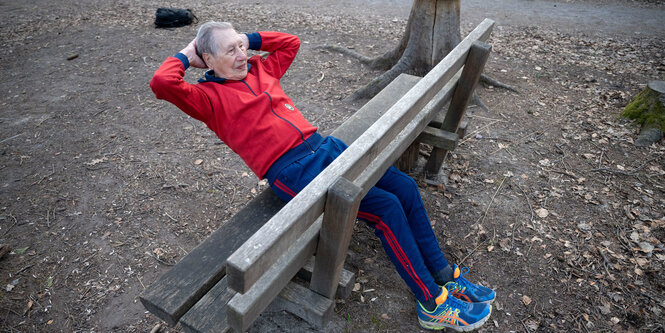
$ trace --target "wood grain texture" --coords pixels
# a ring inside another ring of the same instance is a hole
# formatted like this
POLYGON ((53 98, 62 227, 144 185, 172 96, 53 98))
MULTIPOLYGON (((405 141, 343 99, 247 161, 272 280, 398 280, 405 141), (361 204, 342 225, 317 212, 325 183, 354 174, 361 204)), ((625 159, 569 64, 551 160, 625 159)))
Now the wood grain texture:
POLYGON ((259 315, 275 298, 313 254, 315 251, 319 233, 323 219, 317 219, 288 249, 281 257, 262 274, 255 285, 244 294, 237 294, 229 301, 227 311, 227 318, 229 326, 237 332, 244 332, 259 315))
MULTIPOLYGON (((467 106, 472 96, 491 50, 491 46, 479 41, 474 41, 465 60, 464 70, 456 88, 448 110, 441 126, 441 130, 456 133, 467 106)), ((425 167, 428 174, 437 174, 442 165, 448 150, 436 147, 432 151, 425 167)))
POLYGON ((226 287, 227 285, 225 276, 185 314, 180 320, 180 324, 187 333, 223 333, 230 330, 226 318, 226 309, 228 301, 236 294, 226 287))
MULTIPOLYGON (((140 299, 146 309, 173 326, 208 290, 224 276, 226 269, 226 258, 246 239, 286 204, 275 196, 269 188, 252 200, 230 220, 205 240, 194 250, 158 279, 143 292, 140 299), (204 261, 199 259, 202 253, 218 253, 214 256, 204 255, 204 261)), ((356 140, 359 136, 418 81, 419 77, 403 74, 386 88, 380 95, 370 101, 331 134, 349 144, 356 140)), ((351 272, 343 270, 337 292, 337 298, 347 298, 353 287, 356 275, 351 272)), ((313 270, 313 261, 305 279, 309 281, 313 270)))
POLYGON ((337 178, 344 177, 353 181, 412 120, 422 109, 443 87, 461 67, 473 41, 487 39, 495 22, 486 19, 450 53, 366 131, 292 200, 235 252, 227 260, 227 272, 229 276, 229 286, 239 292, 244 293, 261 277, 263 268, 272 265, 280 256, 311 224, 323 211, 327 190, 337 178))
POLYGON ((348 248, 361 199, 361 188, 343 178, 339 178, 328 191, 324 216, 316 252, 314 270, 309 288, 329 299, 334 297, 348 248))
POLYGON ((280 309, 287 311, 299 317, 318 329, 323 329, 325 325, 329 321, 333 314, 334 306, 334 301, 296 283, 290 282, 280 293, 278 297, 272 303, 271 308, 280 309))
POLYGON ((459 138, 458 134, 442 130, 438 128, 427 126, 419 136, 418 139, 423 143, 428 144, 434 147, 450 151, 454 150, 457 144, 459 138))
POLYGON ((271 191, 264 191, 254 199, 221 227, 213 233, 169 270, 144 290, 140 297, 141 301, 146 309, 165 321, 172 326, 200 299, 216 284, 221 280, 225 273, 226 259, 278 211, 285 204, 271 191))

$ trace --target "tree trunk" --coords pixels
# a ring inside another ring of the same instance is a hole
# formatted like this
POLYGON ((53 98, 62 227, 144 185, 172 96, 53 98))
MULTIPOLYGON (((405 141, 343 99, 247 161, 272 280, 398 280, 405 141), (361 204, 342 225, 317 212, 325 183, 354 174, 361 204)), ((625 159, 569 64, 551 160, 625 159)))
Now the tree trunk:
POLYGON ((405 33, 396 48, 375 59, 364 57, 359 59, 364 63, 368 64, 374 68, 392 68, 353 94, 352 99, 371 98, 379 92, 401 73, 405 73, 423 76, 450 52, 460 41, 460 0, 414 0, 408 21, 405 33))

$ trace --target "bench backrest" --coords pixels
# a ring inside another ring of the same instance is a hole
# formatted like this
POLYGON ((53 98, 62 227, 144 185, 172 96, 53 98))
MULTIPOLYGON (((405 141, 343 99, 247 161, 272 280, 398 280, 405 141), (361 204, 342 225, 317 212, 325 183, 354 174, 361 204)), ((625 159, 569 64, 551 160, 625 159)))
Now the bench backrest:
MULTIPOLYGON (((254 319, 288 282, 315 250, 328 190, 342 177, 361 189, 361 197, 365 194, 412 143, 435 116, 452 97, 463 67, 473 43, 487 40, 495 22, 486 19, 406 94, 367 129, 334 161, 292 200, 288 203, 227 259, 227 285, 239 293, 229 301, 229 322, 236 331, 244 331, 254 319)), ((340 138, 346 141, 353 138, 340 138)))

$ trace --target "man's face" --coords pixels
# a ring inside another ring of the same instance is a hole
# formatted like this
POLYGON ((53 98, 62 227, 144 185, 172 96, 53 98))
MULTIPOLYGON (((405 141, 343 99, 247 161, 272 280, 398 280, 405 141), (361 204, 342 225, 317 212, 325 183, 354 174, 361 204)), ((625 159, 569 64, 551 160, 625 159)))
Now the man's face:
POLYGON ((223 30, 218 30, 214 32, 216 40, 219 42, 220 48, 217 50, 216 55, 204 54, 207 65, 212 69, 217 77, 233 80, 241 80, 245 78, 247 74, 247 51, 238 33, 232 29, 225 29, 223 30))

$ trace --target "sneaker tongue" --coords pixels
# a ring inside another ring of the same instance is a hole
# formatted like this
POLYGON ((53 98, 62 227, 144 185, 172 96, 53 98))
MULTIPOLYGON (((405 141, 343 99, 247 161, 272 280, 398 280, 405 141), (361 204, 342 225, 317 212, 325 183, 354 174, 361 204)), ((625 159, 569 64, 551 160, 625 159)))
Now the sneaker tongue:
POLYGON ((448 292, 447 288, 443 287, 445 288, 441 288, 442 291, 440 295, 435 299, 436 304, 438 305, 442 304, 447 300, 449 292, 448 292))

